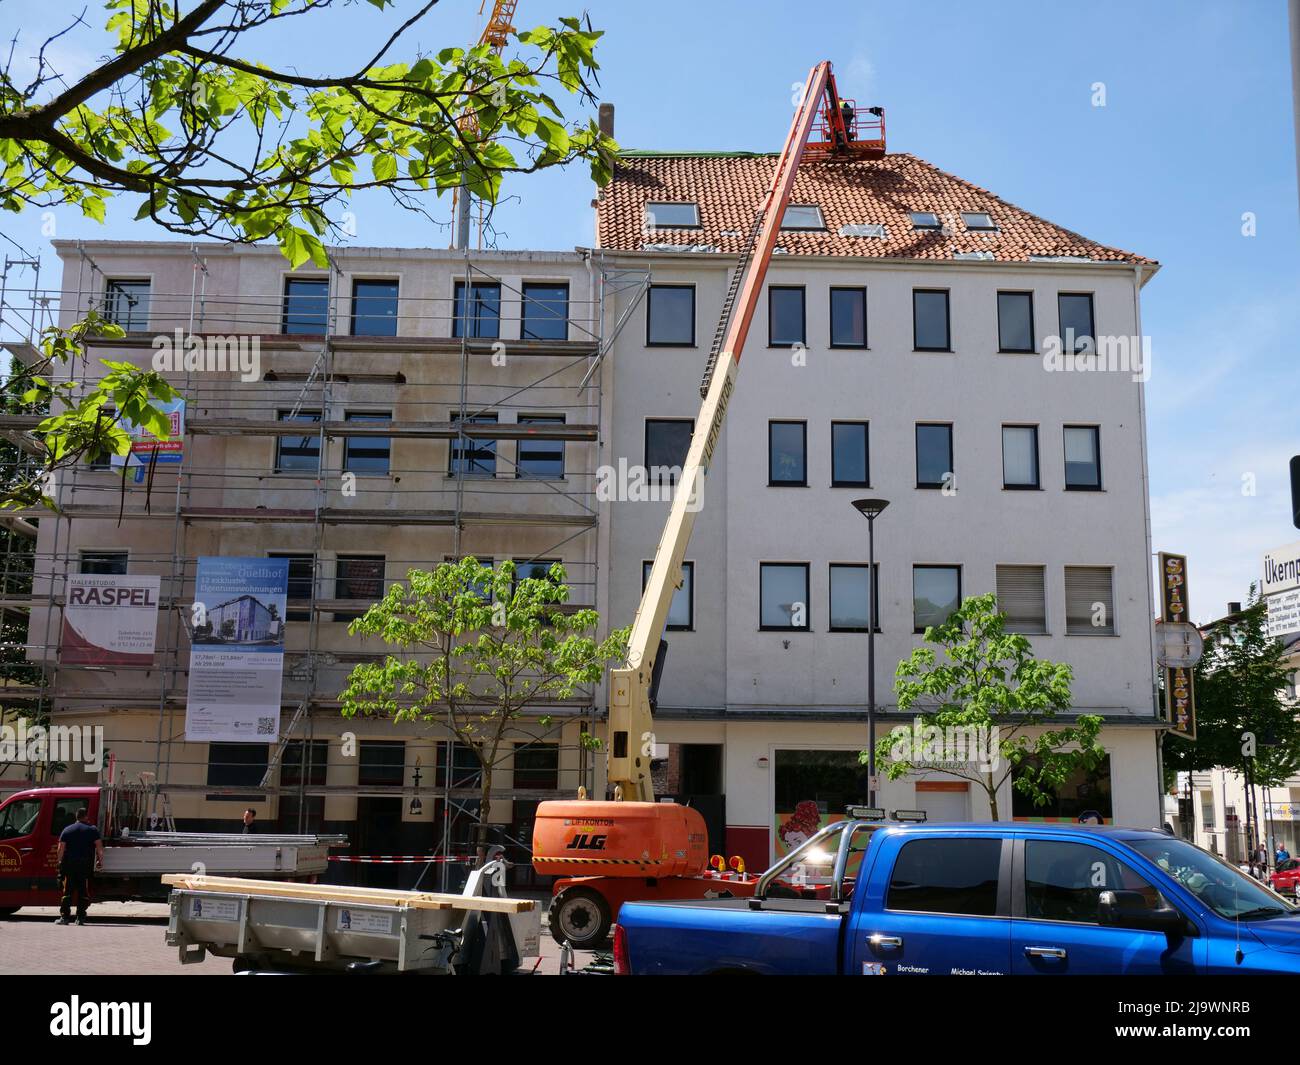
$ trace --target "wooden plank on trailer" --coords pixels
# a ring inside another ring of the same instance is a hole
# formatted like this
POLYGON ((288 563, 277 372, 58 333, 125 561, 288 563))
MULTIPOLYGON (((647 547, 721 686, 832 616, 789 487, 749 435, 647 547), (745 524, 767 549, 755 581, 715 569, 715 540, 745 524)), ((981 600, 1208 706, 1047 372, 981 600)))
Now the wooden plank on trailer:
POLYGON ((204 876, 178 873, 162 875, 161 880, 166 884, 191 890, 204 890, 231 893, 268 895, 282 897, 439 910, 458 909, 506 913, 519 913, 534 910, 537 904, 531 899, 494 898, 430 892, 415 892, 383 888, 348 887, 341 885, 291 883, 240 878, 204 876))

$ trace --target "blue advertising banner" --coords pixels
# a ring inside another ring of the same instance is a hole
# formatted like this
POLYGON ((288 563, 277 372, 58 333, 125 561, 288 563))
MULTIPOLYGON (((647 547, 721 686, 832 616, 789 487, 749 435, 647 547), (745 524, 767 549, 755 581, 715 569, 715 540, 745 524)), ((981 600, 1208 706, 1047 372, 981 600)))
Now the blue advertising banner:
POLYGON ((185 734, 186 741, 247 742, 273 743, 278 739, 284 652, 284 621, 287 595, 289 560, 285 558, 227 557, 199 557, 191 624, 191 648, 185 734))

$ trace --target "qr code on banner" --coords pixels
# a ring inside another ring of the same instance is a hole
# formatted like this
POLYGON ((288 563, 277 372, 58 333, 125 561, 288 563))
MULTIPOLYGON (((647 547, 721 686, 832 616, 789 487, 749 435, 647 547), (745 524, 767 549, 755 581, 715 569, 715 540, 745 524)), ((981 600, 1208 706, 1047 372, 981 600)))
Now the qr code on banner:
POLYGON ((269 717, 262 717, 257 719, 257 735, 274 735, 275 731, 276 719, 269 717))

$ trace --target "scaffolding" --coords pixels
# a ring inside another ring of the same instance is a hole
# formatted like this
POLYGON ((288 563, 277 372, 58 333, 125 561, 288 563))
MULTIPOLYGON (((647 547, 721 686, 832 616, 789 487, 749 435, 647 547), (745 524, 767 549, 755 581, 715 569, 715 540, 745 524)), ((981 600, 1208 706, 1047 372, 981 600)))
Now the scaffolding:
MULTIPOLYGON (((237 358, 256 352, 256 376, 203 366, 166 374, 185 400, 181 463, 134 474, 99 464, 79 465, 56 478, 50 494, 58 510, 0 511, 7 531, 1 610, 28 617, 25 662, 40 673, 23 684, 7 676, 0 704, 72 713, 155 707, 158 723, 150 751, 113 748, 117 765, 152 775, 161 793, 292 795, 302 831, 309 798, 432 794, 443 801, 439 853, 450 853, 452 818, 468 810, 479 792, 457 765, 454 736, 438 744, 435 767, 406 764, 392 783, 326 784, 316 759, 318 724, 327 717, 342 730, 338 696, 352 667, 387 653, 346 635, 346 624, 408 571, 472 553, 483 560, 565 564, 574 609, 599 603, 597 470, 602 420, 601 362, 649 285, 648 272, 606 269, 595 252, 534 258, 528 253, 419 253, 388 249, 333 250, 328 271, 282 273, 285 281, 310 280, 325 291, 306 299, 288 288, 250 293, 231 281, 231 262, 264 255, 266 250, 188 245, 190 290, 137 289, 128 301, 116 289, 159 244, 65 244, 62 292, 41 290, 38 273, 25 262, 7 262, 0 286, 0 343, 20 365, 38 361, 40 330, 55 321, 68 326, 93 308, 128 329, 125 339, 93 341, 85 359, 62 372, 82 387, 105 356, 147 365, 165 336, 219 340, 237 358), (308 555, 310 576, 290 579, 280 736, 257 786, 174 781, 173 769, 185 763, 175 721, 183 718, 188 673, 189 617, 200 555, 308 555), (161 578, 159 627, 153 665, 103 667, 62 662, 59 646, 68 576, 127 548, 132 571, 161 578), (382 276, 376 258, 395 276, 450 273, 454 284, 435 295, 393 294, 366 306, 355 281, 382 276), (537 277, 568 283, 561 315, 553 291, 536 296, 537 277), (377 561, 369 575, 344 574, 339 559, 377 561), (411 782, 419 770, 433 770, 434 788, 411 782), (20 288, 9 275, 32 269, 31 284, 20 288), (606 322, 606 307, 622 305, 616 321, 606 322)), ((551 726, 513 729, 505 756, 559 734, 568 722, 592 732, 598 715, 594 689, 528 709, 527 722, 546 714, 551 726)), ((576 772, 548 787, 493 788, 493 801, 540 801, 593 785, 593 764, 580 743, 576 772)), ((41 454, 34 430, 43 413, 8 407, 0 415, 0 434, 16 463, 41 454)))

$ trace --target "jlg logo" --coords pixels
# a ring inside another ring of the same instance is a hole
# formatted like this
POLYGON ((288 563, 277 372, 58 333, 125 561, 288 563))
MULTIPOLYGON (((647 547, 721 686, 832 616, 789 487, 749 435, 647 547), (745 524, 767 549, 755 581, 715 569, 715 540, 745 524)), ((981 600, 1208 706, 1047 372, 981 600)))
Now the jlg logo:
POLYGON ((606 834, 584 834, 577 834, 572 842, 567 845, 566 849, 581 849, 604 850, 607 838, 606 834))

